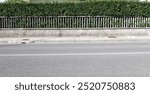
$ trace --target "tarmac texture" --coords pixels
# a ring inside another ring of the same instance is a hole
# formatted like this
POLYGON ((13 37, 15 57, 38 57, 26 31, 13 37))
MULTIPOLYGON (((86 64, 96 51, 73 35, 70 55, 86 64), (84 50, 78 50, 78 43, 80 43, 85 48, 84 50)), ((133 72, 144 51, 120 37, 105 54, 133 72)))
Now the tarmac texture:
POLYGON ((46 43, 24 44, 0 44, 0 76, 3 77, 149 77, 150 75, 150 42, 142 41, 138 42, 134 41, 125 42, 121 41, 122 42, 116 41, 109 41, 105 42, 91 42, 93 43, 87 42, 56 42, 46 43))

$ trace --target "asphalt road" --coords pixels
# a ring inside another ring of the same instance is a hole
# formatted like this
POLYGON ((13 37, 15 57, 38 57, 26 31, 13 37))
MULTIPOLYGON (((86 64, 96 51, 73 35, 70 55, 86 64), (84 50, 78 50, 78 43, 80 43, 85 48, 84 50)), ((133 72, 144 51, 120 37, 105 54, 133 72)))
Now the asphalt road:
POLYGON ((0 44, 0 76, 3 77, 58 77, 150 77, 150 42, 100 42, 98 43, 58 43, 36 44, 0 44))

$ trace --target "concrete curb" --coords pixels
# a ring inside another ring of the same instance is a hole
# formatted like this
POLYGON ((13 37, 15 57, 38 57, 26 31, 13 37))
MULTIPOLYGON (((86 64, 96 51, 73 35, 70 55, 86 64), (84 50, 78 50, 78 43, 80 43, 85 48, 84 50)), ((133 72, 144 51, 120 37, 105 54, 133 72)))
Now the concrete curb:
POLYGON ((150 41, 150 37, 148 36, 138 36, 140 37, 132 36, 128 36, 126 37, 119 37, 115 38, 101 37, 24 37, 20 38, 22 37, 18 38, 0 38, 0 43, 3 44, 21 44, 36 43, 41 43, 56 42, 93 42, 108 41, 150 41))

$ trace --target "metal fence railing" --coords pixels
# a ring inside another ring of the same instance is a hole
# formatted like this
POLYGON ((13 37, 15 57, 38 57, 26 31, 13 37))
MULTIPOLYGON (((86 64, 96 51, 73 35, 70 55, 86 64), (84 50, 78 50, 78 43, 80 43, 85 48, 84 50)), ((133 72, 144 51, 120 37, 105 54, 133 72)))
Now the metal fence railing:
POLYGON ((118 17, 100 16, 33 16, 35 17, 27 16, 29 17, 23 16, 25 17, 18 16, 4 17, 0 16, 0 28, 135 28, 146 27, 150 27, 150 17, 118 17))

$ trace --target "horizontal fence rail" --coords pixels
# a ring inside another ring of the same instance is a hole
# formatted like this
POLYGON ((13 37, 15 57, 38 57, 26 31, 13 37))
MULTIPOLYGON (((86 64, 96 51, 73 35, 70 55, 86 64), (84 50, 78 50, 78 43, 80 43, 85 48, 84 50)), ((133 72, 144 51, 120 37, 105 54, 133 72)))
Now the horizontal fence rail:
POLYGON ((22 17, 17 16, 5 17, 1 17, 0 15, 0 28, 135 28, 146 27, 150 27, 150 17, 116 17, 98 16, 38 16, 30 17, 32 16, 22 17))

